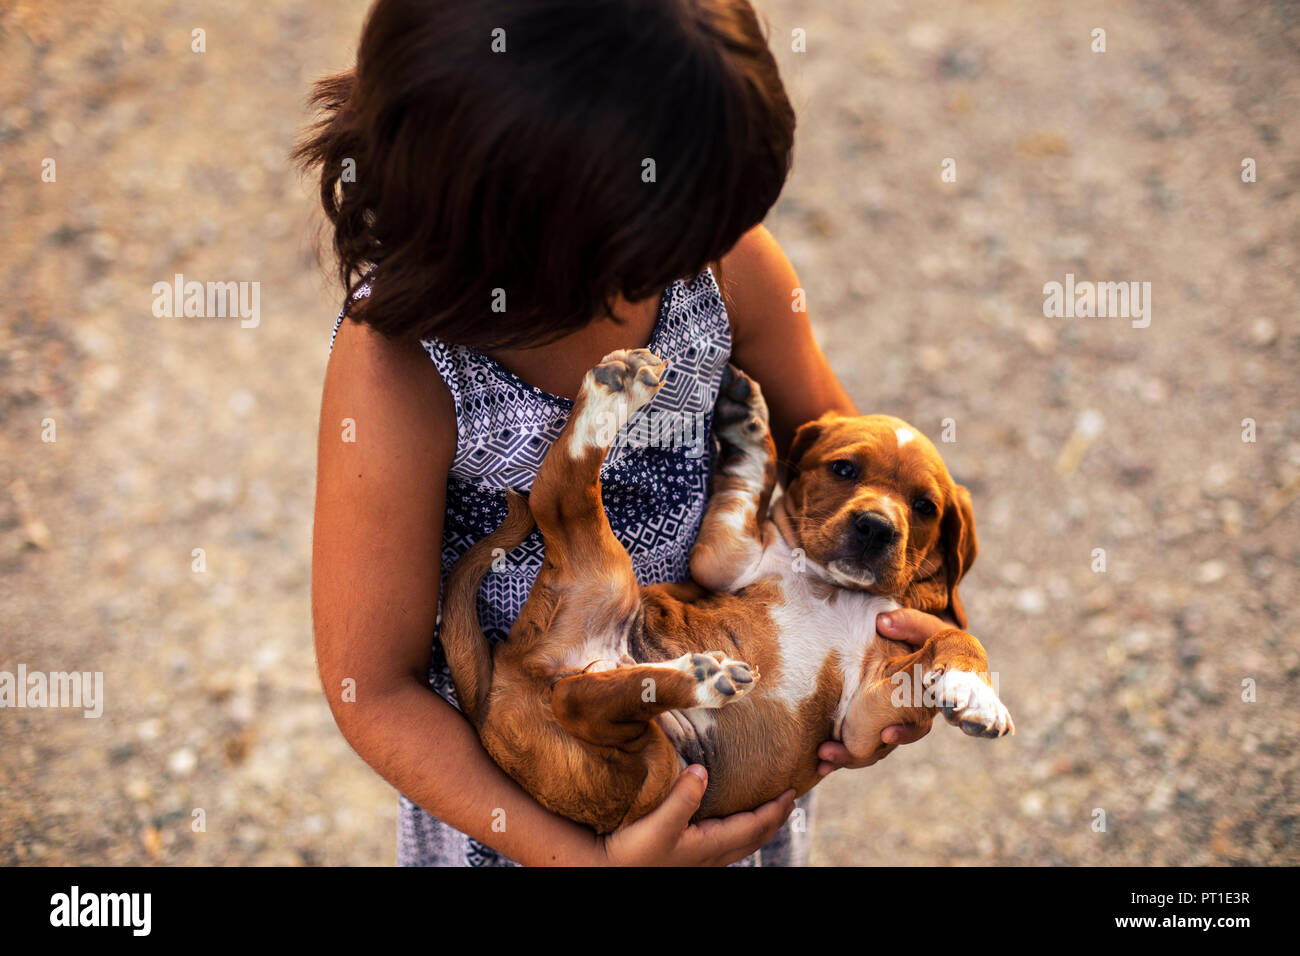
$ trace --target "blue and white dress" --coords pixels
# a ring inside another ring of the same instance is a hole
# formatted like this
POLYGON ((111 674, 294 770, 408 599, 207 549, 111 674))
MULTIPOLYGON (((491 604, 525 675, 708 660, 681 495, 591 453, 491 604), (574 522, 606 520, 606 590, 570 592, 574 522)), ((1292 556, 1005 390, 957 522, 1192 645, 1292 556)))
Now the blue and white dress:
MULTIPOLYGON (((648 348, 669 361, 665 383, 651 404, 633 416, 610 451, 601 471, 603 500, 613 532, 629 553, 640 584, 688 579, 688 554, 697 536, 708 497, 713 455, 709 437, 714 403, 731 349, 730 327, 722 297, 711 270, 689 280, 677 280, 665 290, 648 348)), ((478 540, 495 529, 506 516, 506 489, 530 490, 540 464, 568 418, 573 402, 528 384, 484 353, 432 339, 422 342, 454 401, 458 431, 456 452, 448 474, 442 550, 442 585, 450 568, 478 540)), ((518 864, 440 821, 402 795, 399 802, 397 863, 409 866, 509 866, 518 864)), ((541 567, 545 547, 537 529, 506 557, 505 567, 488 573, 479 595, 480 622, 489 642, 505 641, 541 567)), ((799 865, 807 861, 809 803, 805 797, 796 813, 772 842, 740 865, 799 865)), ((456 706, 455 688, 435 629, 427 682, 433 691, 456 706)), ((364 284, 355 295, 367 297, 371 288, 364 284)), ((335 336, 346 311, 346 306, 334 326, 335 336)))

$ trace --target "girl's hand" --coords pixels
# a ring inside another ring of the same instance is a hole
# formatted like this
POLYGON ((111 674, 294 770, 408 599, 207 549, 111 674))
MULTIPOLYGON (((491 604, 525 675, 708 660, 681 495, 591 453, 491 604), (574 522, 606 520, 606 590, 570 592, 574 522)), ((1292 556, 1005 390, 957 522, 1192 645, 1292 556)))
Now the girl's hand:
POLYGON ((736 813, 724 818, 709 819, 693 825, 689 821, 699 808, 707 786, 707 771, 701 765, 692 765, 680 774, 672 789, 659 807, 634 823, 599 840, 604 865, 629 866, 723 866, 746 857, 770 841, 794 808, 794 789, 752 811, 736 813))
MULTIPOLYGON (((821 762, 817 771, 822 778, 836 769, 847 768, 854 769, 869 766, 884 758, 898 746, 919 740, 929 732, 929 726, 922 728, 911 725, 890 725, 882 730, 881 739, 886 747, 877 750, 865 760, 854 760, 845 746, 837 741, 826 741, 819 747, 818 754, 821 762)), ((899 609, 877 617, 877 630, 882 637, 918 646, 924 645, 930 637, 942 630, 952 628, 954 624, 933 615, 911 609, 899 609)))

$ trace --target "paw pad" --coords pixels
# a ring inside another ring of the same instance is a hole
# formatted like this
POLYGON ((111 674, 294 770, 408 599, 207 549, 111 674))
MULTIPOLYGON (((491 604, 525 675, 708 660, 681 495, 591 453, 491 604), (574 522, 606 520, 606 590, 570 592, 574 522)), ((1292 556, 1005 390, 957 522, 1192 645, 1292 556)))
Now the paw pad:
POLYGON ((733 365, 728 364, 724 372, 714 413, 714 427, 720 438, 726 443, 737 445, 741 444, 760 443, 768 431, 769 413, 759 385, 733 365))
POLYGON ((699 654, 691 654, 687 663, 689 672, 700 685, 696 695, 702 706, 718 707, 740 697, 752 687, 759 676, 746 662, 729 659, 721 652, 710 652, 699 654))
POLYGON ((618 350, 607 355, 593 370, 593 376, 598 383, 615 392, 630 391, 638 385, 648 389, 658 389, 667 363, 648 349, 618 350))

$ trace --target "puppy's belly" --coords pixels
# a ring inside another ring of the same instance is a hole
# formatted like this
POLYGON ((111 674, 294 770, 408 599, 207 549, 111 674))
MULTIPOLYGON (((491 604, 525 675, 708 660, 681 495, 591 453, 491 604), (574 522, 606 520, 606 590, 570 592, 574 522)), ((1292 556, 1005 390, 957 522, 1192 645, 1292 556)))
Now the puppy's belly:
POLYGON ((700 764, 709 769, 715 760, 714 745, 716 737, 716 711, 694 708, 695 709, 670 711, 657 717, 656 721, 678 753, 681 770, 691 764, 700 764))
POLYGON ((845 686, 845 672, 860 673, 863 646, 874 634, 874 612, 895 605, 885 599, 841 593, 835 601, 805 599, 806 583, 771 573, 731 594, 710 593, 698 587, 649 588, 645 631, 631 636, 631 652, 639 659, 669 659, 689 651, 720 651, 750 664, 760 675, 755 688, 742 699, 719 710, 697 709, 673 711, 656 718, 678 753, 681 767, 697 762, 709 770, 709 783, 700 816, 716 816, 752 809, 793 787, 800 795, 817 784, 818 746, 833 736, 836 716, 845 686))
POLYGON ((753 696, 720 710, 693 709, 668 712, 657 719, 679 754, 679 767, 698 762, 709 771, 709 784, 697 818, 706 818, 751 810, 793 787, 800 796, 818 783, 816 748, 830 735, 831 715, 793 712, 780 700, 762 697, 756 689, 753 696))

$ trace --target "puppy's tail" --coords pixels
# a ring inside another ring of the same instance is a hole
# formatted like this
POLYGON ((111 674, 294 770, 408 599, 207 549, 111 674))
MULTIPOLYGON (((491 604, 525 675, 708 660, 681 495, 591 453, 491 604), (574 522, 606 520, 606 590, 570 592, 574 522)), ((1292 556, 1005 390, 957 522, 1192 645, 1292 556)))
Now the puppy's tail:
POLYGON ((440 637, 462 710, 476 726, 481 725, 493 670, 491 648, 479 625, 477 599, 482 581, 496 557, 505 554, 520 544, 532 530, 534 523, 527 497, 514 491, 507 491, 508 515, 498 528, 474 544, 455 564, 448 577, 443 602, 440 637))

